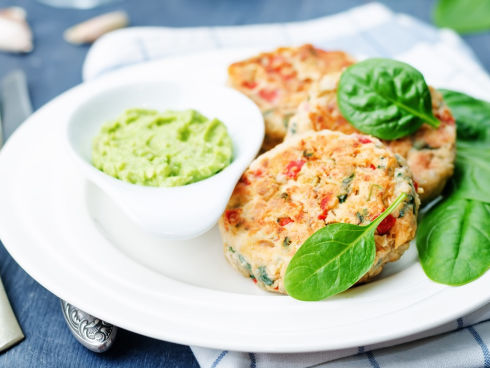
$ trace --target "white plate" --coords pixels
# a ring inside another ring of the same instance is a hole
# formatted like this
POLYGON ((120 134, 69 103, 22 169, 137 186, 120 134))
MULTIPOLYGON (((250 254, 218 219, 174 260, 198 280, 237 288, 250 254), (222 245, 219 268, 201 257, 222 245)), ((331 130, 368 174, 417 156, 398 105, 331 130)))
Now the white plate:
MULTIPOLYGON (((157 239, 144 233, 131 223, 100 190, 84 181, 65 156, 60 143, 60 129, 67 115, 90 90, 82 85, 65 93, 38 111, 15 133, 0 154, 0 235, 11 255, 35 279, 53 293, 90 313, 119 326, 148 336, 179 343, 234 350, 265 352, 297 352, 344 348, 371 344, 416 333, 462 316, 490 301, 490 273, 467 285, 455 288, 434 283, 427 279, 417 261, 414 247, 397 263, 388 267, 382 279, 351 290, 322 302, 302 302, 260 291, 251 281, 238 274, 225 262, 218 232, 214 229, 200 238, 179 243, 157 239)), ((100 86, 124 80, 152 79, 156 75, 180 75, 205 80, 225 82, 226 66, 232 61, 251 54, 250 50, 229 50, 169 59, 124 69, 93 82, 100 86)))

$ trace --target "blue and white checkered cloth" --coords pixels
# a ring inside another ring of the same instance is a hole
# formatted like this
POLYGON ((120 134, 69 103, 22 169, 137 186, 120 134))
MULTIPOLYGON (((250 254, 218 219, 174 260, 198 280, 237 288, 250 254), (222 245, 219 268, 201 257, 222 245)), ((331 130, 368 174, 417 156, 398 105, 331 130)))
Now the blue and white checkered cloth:
MULTIPOLYGON (((465 91, 477 97, 490 100, 490 78, 458 35, 449 30, 438 30, 409 16, 394 13, 382 5, 373 3, 335 15, 302 22, 229 27, 165 28, 148 27, 130 28, 110 33, 96 42, 89 51, 83 70, 84 79, 89 80, 111 71, 130 65, 178 54, 232 47, 251 47, 266 50, 279 46, 312 43, 321 48, 345 50, 359 58, 377 56, 394 58, 405 61, 420 69, 430 85, 465 91)), ((250 367, 254 368, 267 367, 295 368, 300 367, 448 367, 481 367, 490 368, 490 304, 483 308, 453 322, 419 334, 379 344, 340 350, 297 354, 274 354, 224 351, 198 347, 191 347, 201 367, 250 367)))

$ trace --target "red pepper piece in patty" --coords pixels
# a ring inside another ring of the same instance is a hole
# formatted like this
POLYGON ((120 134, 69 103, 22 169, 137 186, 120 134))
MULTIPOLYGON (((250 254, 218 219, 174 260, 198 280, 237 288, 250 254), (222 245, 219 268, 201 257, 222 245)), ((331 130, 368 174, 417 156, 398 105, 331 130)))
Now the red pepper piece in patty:
POLYGON ((363 144, 372 143, 372 140, 367 137, 363 136, 359 136, 358 141, 359 139, 359 142, 363 144))
POLYGON ((241 209, 231 209, 225 211, 225 218, 229 224, 234 225, 238 224, 240 221, 240 215, 241 209))
POLYGON ((278 218, 277 222, 278 222, 280 226, 284 226, 292 222, 294 222, 294 220, 289 217, 280 217, 282 218, 278 218))
POLYGON ((377 230, 378 235, 383 235, 389 232, 394 225, 395 225, 396 219, 395 217, 390 214, 378 225, 377 230))
POLYGON ((257 177, 259 177, 263 175, 263 172, 260 168, 258 169, 254 172, 252 174, 257 177))
POLYGON ((331 199, 333 194, 329 193, 321 200, 320 205, 321 209, 324 210, 327 208, 328 203, 331 199))
POLYGON ((253 81, 243 81, 242 84, 242 86, 246 88, 251 89, 255 88, 257 86, 257 82, 253 81))
POLYGON ((278 94, 277 90, 273 90, 261 89, 258 93, 260 97, 268 102, 273 102, 276 98, 278 94))
POLYGON ((319 216, 318 214, 318 219, 321 220, 325 220, 328 214, 328 210, 324 210, 319 216))
POLYGON ((239 182, 245 184, 245 185, 249 185, 251 184, 249 180, 246 175, 247 174, 243 174, 240 179, 239 182))
POLYGON ((320 207, 323 211, 318 217, 319 220, 325 220, 328 214, 328 210, 327 206, 332 196, 329 192, 321 201, 320 203, 320 207))
POLYGON ((284 171, 284 176, 285 174, 288 178, 295 179, 296 179, 301 169, 305 163, 305 161, 303 160, 297 160, 289 162, 284 171))

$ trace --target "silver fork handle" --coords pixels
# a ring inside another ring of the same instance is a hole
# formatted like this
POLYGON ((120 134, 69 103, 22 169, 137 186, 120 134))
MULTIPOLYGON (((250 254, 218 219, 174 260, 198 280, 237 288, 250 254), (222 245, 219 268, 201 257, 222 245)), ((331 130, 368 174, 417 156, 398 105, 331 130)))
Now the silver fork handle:
POLYGON ((107 351, 112 345, 115 339, 118 329, 118 328, 83 311, 61 299, 61 306, 64 318, 71 332, 78 342, 79 342, 88 349, 95 352, 100 353, 107 351))

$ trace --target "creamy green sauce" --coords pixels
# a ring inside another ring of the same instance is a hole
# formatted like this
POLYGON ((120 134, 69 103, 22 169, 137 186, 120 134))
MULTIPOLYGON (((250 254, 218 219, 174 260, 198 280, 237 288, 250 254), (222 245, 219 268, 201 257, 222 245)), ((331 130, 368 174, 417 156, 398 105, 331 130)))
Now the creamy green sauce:
POLYGON ((216 119, 211 120, 194 110, 157 112, 159 111, 134 108, 126 111, 115 120, 105 123, 93 141, 92 158, 93 165, 103 172, 126 182, 148 186, 167 187, 180 186, 196 182, 212 176, 230 164, 232 157, 232 143, 225 126, 222 122, 216 119))

